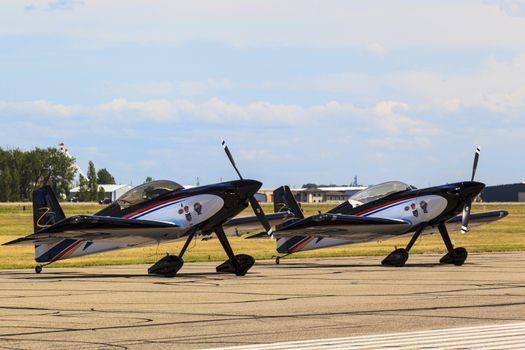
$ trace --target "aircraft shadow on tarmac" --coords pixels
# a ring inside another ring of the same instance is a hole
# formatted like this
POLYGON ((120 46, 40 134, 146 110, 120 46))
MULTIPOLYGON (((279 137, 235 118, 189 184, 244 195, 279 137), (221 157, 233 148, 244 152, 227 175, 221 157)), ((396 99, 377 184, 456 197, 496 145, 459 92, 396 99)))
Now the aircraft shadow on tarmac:
POLYGON ((425 267, 427 268, 443 266, 445 265, 438 263, 419 263, 407 264, 400 268, 396 268, 388 266, 383 266, 379 264, 333 264, 311 263, 282 263, 279 265, 273 265, 275 269, 280 267, 285 268, 296 269, 309 268, 364 268, 375 268, 380 267, 386 269, 402 269, 420 267, 425 267))
POLYGON ((151 275, 146 273, 142 274, 125 274, 121 273, 109 274, 73 272, 49 272, 49 271, 44 274, 35 275, 34 273, 15 272, 13 273, 0 273, 0 277, 3 274, 13 275, 18 279, 45 280, 50 280, 61 279, 65 280, 70 279, 93 279, 116 278, 124 278, 128 279, 133 278, 146 278, 150 279, 154 282, 163 281, 170 281, 184 278, 185 279, 189 278, 214 279, 229 279, 234 276, 224 273, 207 272, 185 273, 179 273, 175 276, 171 277, 164 277, 155 275, 151 275))

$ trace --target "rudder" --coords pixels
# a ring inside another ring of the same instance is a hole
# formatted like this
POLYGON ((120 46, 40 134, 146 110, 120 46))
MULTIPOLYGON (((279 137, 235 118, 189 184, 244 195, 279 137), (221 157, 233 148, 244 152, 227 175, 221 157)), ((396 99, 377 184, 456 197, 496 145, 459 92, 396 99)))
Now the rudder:
POLYGON ((33 192, 33 210, 34 232, 37 232, 43 228, 48 227, 61 220, 66 219, 63 211, 54 192, 51 187, 46 185, 38 189, 33 192))
POLYGON ((300 219, 305 218, 300 207, 288 186, 282 186, 273 191, 274 212, 290 211, 294 214, 296 219, 300 219))

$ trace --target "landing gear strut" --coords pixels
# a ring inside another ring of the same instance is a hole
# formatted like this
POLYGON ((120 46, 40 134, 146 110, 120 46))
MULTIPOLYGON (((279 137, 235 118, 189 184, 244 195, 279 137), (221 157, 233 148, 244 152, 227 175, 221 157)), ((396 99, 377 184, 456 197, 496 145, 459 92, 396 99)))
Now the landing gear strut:
POLYGON ((289 254, 291 253, 280 256, 272 256, 272 258, 275 258, 275 262, 278 266, 280 264, 280 260, 284 258, 289 255, 291 255, 289 254))
POLYGON ((218 272, 229 273, 233 273, 238 276, 244 276, 250 268, 254 265, 255 261, 253 257, 249 255, 244 254, 234 255, 233 251, 224 231, 222 227, 218 227, 214 230, 219 240, 229 259, 217 267, 216 270, 218 272))
POLYGON ((197 230, 192 230, 178 256, 168 254, 153 265, 148 269, 148 274, 152 274, 159 275, 166 277, 171 277, 175 276, 177 272, 181 269, 184 264, 184 262, 182 258, 197 230))
POLYGON ((445 224, 441 222, 438 226, 439 231, 446 246, 448 251, 448 253, 443 256, 440 260, 440 264, 453 264, 457 266, 462 266, 468 255, 467 250, 462 247, 454 248, 452 243, 447 229, 445 224))
POLYGON ((381 263, 382 265, 387 266, 401 267, 405 265, 405 264, 408 259, 410 250, 417 240, 425 227, 425 225, 420 225, 416 230, 410 241, 406 247, 407 248, 402 248, 396 249, 387 256, 381 263))

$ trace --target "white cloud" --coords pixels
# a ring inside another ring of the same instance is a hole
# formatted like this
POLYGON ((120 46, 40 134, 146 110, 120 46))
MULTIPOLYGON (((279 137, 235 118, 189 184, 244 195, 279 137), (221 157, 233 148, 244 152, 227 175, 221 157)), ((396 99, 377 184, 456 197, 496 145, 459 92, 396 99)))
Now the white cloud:
POLYGON ((78 108, 74 106, 67 106, 63 104, 54 104, 45 100, 33 100, 35 101, 12 102, 0 101, 0 111, 5 110, 10 110, 22 112, 27 113, 37 113, 47 115, 52 115, 58 117, 70 116, 76 111, 78 111, 78 108))
POLYGON ((408 110, 408 105, 405 103, 400 102, 396 101, 380 101, 375 105, 374 109, 376 113, 381 114, 391 114, 396 110, 400 110, 404 111, 408 110))
POLYGON ((417 71, 399 72, 390 77, 393 83, 397 83, 400 87, 407 90, 421 101, 421 107, 426 109, 439 108, 450 111, 457 111, 463 108, 475 107, 484 109, 489 111, 506 113, 510 115, 521 114, 525 111, 525 88, 523 84, 525 77, 525 53, 508 62, 490 59, 483 64, 480 69, 470 73, 462 74, 449 74, 427 71, 417 71))
POLYGON ((78 117, 102 119, 109 117, 119 119, 132 120, 136 119, 141 120, 173 121, 196 118, 210 122, 225 123, 233 121, 241 122, 246 121, 265 123, 269 122, 287 124, 318 119, 326 115, 339 115, 357 112, 360 110, 349 104, 342 104, 335 102, 329 102, 325 104, 306 107, 290 104, 276 104, 264 101, 258 101, 244 105, 228 103, 216 97, 202 102, 195 102, 187 100, 168 100, 164 99, 156 100, 132 101, 122 98, 115 99, 109 102, 92 106, 86 105, 72 105, 56 104, 43 100, 18 102, 0 101, 0 113, 8 114, 13 112, 32 115, 51 117, 55 116, 73 118, 78 117))
POLYGON ((522 83, 525 79, 525 54, 521 53, 512 58, 506 60, 490 58, 481 64, 478 69, 472 70, 462 73, 448 73, 430 69, 424 70, 394 70, 381 74, 368 74, 361 72, 353 71, 280 82, 267 81, 262 85, 265 89, 279 91, 317 91, 330 94, 345 94, 353 97, 358 100, 381 100, 374 107, 377 113, 408 109, 408 104, 388 100, 389 96, 383 91, 391 91, 410 100, 410 110, 415 111, 427 111, 438 112, 443 110, 449 112, 457 112, 466 108, 478 108, 492 112, 505 113, 510 117, 525 114, 525 87, 522 83))
POLYGON ((75 0, 56 0, 48 3, 46 10, 51 11, 72 10, 75 6, 82 5, 85 3, 83 1, 75 0))
POLYGON ((498 5, 501 11, 511 16, 516 16, 521 17, 525 16, 525 0, 485 0, 486 4, 498 5))
POLYGON ((385 49, 381 44, 377 43, 372 43, 368 45, 367 46, 367 51, 376 54, 383 54, 385 53, 385 49))
MULTIPOLYGON (((261 0, 249 1, 233 0, 225 1, 197 0, 189 2, 165 0, 156 1, 154 5, 149 2, 143 2, 91 0, 73 11, 24 11, 25 4, 15 0, 2 5, 0 17, 0 32, 3 36, 24 35, 64 35, 84 40, 130 42, 160 42, 179 43, 192 40, 221 42, 244 47, 281 47, 298 46, 321 47, 353 47, 362 48, 374 43, 381 43, 382 47, 436 46, 440 47, 471 46, 485 46, 523 48, 525 44, 525 22, 519 17, 506 15, 522 12, 521 1, 503 1, 500 7, 474 0, 459 1, 451 0, 429 2, 376 0, 364 2, 338 1, 290 0, 285 3, 275 0, 261 0)), ((57 8, 71 8, 77 1, 62 0, 54 3, 57 8)), ((30 2, 42 6, 48 5, 49 1, 40 0, 30 2)))

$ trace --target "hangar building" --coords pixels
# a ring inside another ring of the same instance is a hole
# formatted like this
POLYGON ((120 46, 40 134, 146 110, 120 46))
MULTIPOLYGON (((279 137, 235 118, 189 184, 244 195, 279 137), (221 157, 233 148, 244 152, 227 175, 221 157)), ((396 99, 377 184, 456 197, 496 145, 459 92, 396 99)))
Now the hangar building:
POLYGON ((493 186, 486 186, 481 195, 481 197, 484 202, 525 202, 525 183, 516 183, 514 184, 509 184, 493 186))
MULTIPOLYGON (((134 188, 131 186, 126 184, 122 185, 123 184, 117 185, 99 184, 98 186, 102 187, 104 189, 105 193, 105 198, 108 198, 112 200, 110 201, 114 201, 123 194, 132 188, 134 188)), ((70 195, 69 198, 78 197, 78 193, 80 189, 80 187, 75 187, 70 191, 70 195)))
MULTIPOLYGON (((340 203, 346 200, 355 193, 367 188, 366 186, 336 186, 338 187, 296 188, 292 188, 291 191, 298 202, 305 203, 340 203)), ((255 196, 259 202, 273 202, 273 189, 262 189, 255 196)))

